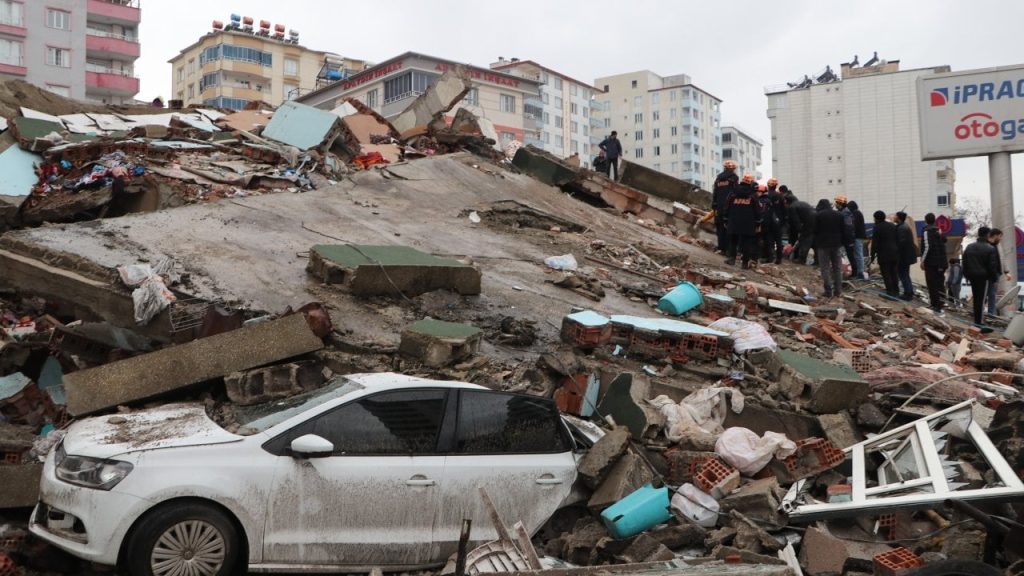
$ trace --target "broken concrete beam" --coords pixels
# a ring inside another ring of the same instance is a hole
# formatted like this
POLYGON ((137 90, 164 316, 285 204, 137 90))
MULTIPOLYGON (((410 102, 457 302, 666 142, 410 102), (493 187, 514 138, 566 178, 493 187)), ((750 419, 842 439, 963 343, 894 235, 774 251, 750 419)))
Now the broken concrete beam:
POLYGON ((531 145, 527 145, 518 149, 512 161, 513 165, 521 171, 546 184, 559 187, 578 179, 577 170, 560 159, 531 145))
POLYGON ((844 410, 855 409, 869 398, 870 386, 868 382, 863 380, 848 380, 826 379, 819 382, 813 382, 810 386, 810 400, 805 407, 815 414, 831 414, 844 410))
MULTIPOLYGON (((880 543, 876 544, 843 539, 833 535, 823 526, 809 526, 805 533, 799 554, 800 563, 803 567, 807 576, 823 576, 843 573, 848 562, 852 564, 860 560, 861 565, 866 562, 870 565, 871 559, 876 555, 891 549, 886 545, 880 543)), ((867 540, 867 534, 863 534, 861 538, 867 540)))
POLYGON ((857 429, 852 417, 846 411, 834 414, 825 414, 818 417, 818 420, 821 425, 825 438, 831 442, 834 446, 840 449, 844 449, 862 441, 863 439, 857 429))
POLYGON ((340 132, 339 124, 340 120, 338 115, 303 104, 291 101, 285 101, 278 108, 262 133, 262 137, 306 151, 315 148, 324 151, 329 149, 340 132))
POLYGON ((779 529, 786 526, 786 516, 778 510, 781 502, 779 494, 780 488, 776 477, 755 480, 734 491, 719 501, 722 512, 729 512, 735 510, 741 512, 747 517, 753 520, 764 524, 771 528, 779 529))
POLYGON ((675 178, 659 171, 627 161, 623 159, 620 164, 620 182, 654 196, 681 203, 707 210, 711 208, 711 194, 695 185, 675 178))
POLYGON ((608 475, 612 468, 627 450, 629 446, 630 434, 629 429, 624 427, 617 427, 606 434, 586 453, 580 461, 577 468, 586 485, 593 489, 599 486, 602 480, 608 475))
POLYGON ((394 127, 399 133, 403 133, 415 127, 427 125, 450 110, 463 99, 472 87, 471 81, 459 71, 446 71, 391 122, 394 127))
POLYGON ((228 397, 232 402, 243 406, 257 404, 314 390, 322 386, 325 380, 322 363, 315 361, 280 364, 247 371, 235 372, 225 377, 225 386, 228 397))
POLYGON ((39 498, 39 488, 42 472, 43 464, 33 464, 6 465, 0 464, 0 486, 4 486, 0 493, 0 509, 23 508, 29 508, 35 506, 39 498))
POLYGON ((607 477, 595 491, 588 503, 588 508, 595 513, 599 513, 653 480, 653 475, 640 457, 628 451, 616 463, 609 473, 607 477))
POLYGON ((479 270, 458 260, 436 257, 406 246, 330 245, 316 245, 311 248, 307 272, 329 284, 343 284, 356 296, 399 296, 398 291, 409 297, 440 289, 448 289, 463 295, 475 295, 481 293, 481 274, 479 270))
POLYGON ((208 380, 318 350, 323 347, 323 342, 311 332, 305 317, 300 314, 294 314, 279 319, 242 328, 93 368, 71 373, 64 376, 68 410, 72 415, 79 416, 150 398, 208 380))
POLYGON ((446 322, 432 319, 425 319, 412 324, 402 332, 399 352, 408 357, 414 358, 428 366, 439 367, 468 358, 479 352, 483 332, 478 328, 470 325, 446 322))
POLYGON ((966 363, 980 369, 985 370, 995 368, 999 368, 1013 371, 1016 370, 1023 357, 1020 354, 1012 352, 977 352, 966 355, 963 359, 966 363))

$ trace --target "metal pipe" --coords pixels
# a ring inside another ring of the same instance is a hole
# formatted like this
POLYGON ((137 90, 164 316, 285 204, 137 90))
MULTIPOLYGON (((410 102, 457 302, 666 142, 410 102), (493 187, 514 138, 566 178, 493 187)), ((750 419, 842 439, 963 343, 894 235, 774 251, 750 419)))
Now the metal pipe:
POLYGON ((990 532, 999 536, 1003 536, 1009 532, 1008 528, 1000 523, 992 519, 990 515, 982 511, 976 507, 963 501, 954 499, 948 499, 944 501, 944 505, 954 509, 970 517, 983 525, 990 532))
POLYGON ((1001 263, 1012 277, 1009 281, 1000 273, 999 285, 1003 293, 1015 286, 1018 278, 1016 250, 1015 217, 1013 195, 1011 157, 1009 152, 1000 152, 988 155, 992 226, 1001 229, 1003 233, 1003 241, 998 245, 1001 263))

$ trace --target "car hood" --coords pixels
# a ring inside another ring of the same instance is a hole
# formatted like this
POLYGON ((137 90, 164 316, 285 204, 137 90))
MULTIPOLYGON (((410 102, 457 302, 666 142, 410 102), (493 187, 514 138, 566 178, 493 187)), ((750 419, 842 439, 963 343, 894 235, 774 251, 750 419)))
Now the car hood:
POLYGON ((243 437, 227 432, 208 417, 203 404, 189 403, 166 405, 158 408, 128 413, 93 417, 76 422, 71 425, 63 441, 65 450, 68 454, 101 458, 108 458, 121 454, 163 448, 216 444, 241 441, 243 437))

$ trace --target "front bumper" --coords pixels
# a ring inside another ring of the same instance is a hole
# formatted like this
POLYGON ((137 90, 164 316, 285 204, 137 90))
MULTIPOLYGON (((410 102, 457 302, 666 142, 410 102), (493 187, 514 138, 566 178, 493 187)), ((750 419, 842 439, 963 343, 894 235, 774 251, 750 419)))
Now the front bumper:
POLYGON ((30 530, 37 537, 84 560, 106 565, 116 565, 121 544, 132 524, 152 505, 149 501, 112 490, 107 491, 78 487, 59 480, 55 475, 54 455, 52 451, 48 456, 44 468, 40 488, 40 499, 30 519, 30 530))

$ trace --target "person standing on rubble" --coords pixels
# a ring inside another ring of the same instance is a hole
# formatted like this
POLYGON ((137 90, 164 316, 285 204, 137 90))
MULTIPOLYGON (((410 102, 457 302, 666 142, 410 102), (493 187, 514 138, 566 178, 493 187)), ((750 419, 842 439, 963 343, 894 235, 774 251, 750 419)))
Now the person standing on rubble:
POLYGON ((602 173, 607 177, 609 177, 610 166, 605 153, 602 149, 594 160, 593 163, 594 170, 597 172, 602 173))
POLYGON ((901 300, 910 301, 914 298, 914 288, 910 273, 910 267, 918 261, 917 248, 914 241, 913 234, 907 221, 907 214, 902 211, 896 213, 897 227, 897 236, 899 251, 899 277, 902 288, 901 300))
POLYGON ((770 178, 767 182, 767 188, 768 208, 763 216, 765 228, 762 233, 764 244, 762 255, 762 261, 766 263, 773 261, 777 264, 781 263, 783 252, 783 229, 786 224, 786 210, 781 192, 777 191, 778 179, 770 178))
POLYGON ((767 254, 771 249, 771 234, 773 227, 772 223, 774 218, 771 208, 771 202, 766 185, 760 184, 756 186, 757 194, 756 198, 759 218, 760 217, 756 231, 755 249, 756 247, 755 259, 763 263, 767 263, 771 261, 767 254))
POLYGON ((794 193, 790 192, 786 195, 787 217, 791 230, 791 243, 795 243, 792 255, 793 260, 802 264, 806 263, 810 251, 814 243, 815 217, 815 210, 806 202, 798 199, 794 193))
POLYGON ((843 225, 846 229, 848 241, 848 244, 843 246, 848 261, 851 267, 851 278, 856 278, 860 276, 856 264, 854 243, 855 235, 855 226, 853 214, 848 205, 848 198, 844 195, 837 195, 834 200, 835 208, 840 214, 843 220, 843 225))
POLYGON ((895 298, 899 296, 898 270, 899 260, 899 250, 896 225, 886 219, 886 214, 880 210, 873 213, 874 225, 870 246, 870 258, 869 265, 877 259, 885 287, 886 294, 890 297, 895 298))
POLYGON ((841 296, 843 279, 842 268, 842 250, 850 241, 852 237, 852 230, 845 225, 842 214, 834 209, 828 199, 820 199, 817 205, 814 226, 814 232, 815 252, 824 286, 824 298, 828 299, 841 296))
POLYGON ((953 305, 959 307, 963 281, 964 277, 960 258, 949 258, 949 264, 948 273, 946 281, 946 287, 948 295, 948 301, 953 305))
MULTIPOLYGON (((998 316, 997 303, 997 298, 998 278, 987 286, 987 294, 986 298, 988 315, 998 316)), ((999 253, 999 245, 1003 237, 1003 232, 997 228, 991 228, 988 237, 988 242, 996 248, 997 257, 999 253)), ((999 268, 999 274, 1005 276, 1006 281, 1011 281, 1012 277, 1003 264, 1001 257, 998 258, 999 268)))
POLYGON ((617 131, 612 131, 610 135, 599 144, 599 149, 605 152, 609 167, 609 172, 614 171, 614 175, 612 179, 617 181, 619 177, 618 172, 618 161, 623 152, 621 144, 617 137, 617 131))
POLYGON ((729 236, 726 225, 726 203, 728 199, 736 190, 740 178, 735 172, 737 164, 731 160, 726 160, 723 165, 723 171, 717 176, 713 186, 712 209, 715 215, 715 224, 717 239, 717 251, 721 254, 727 254, 729 250, 729 236))
POLYGON ((974 324, 984 333, 991 333, 992 329, 984 324, 983 320, 984 304, 988 284, 997 280, 1001 271, 1001 267, 997 248, 989 242, 989 228, 984 226, 979 228, 977 240, 964 248, 962 256, 962 265, 964 274, 971 286, 974 324))
POLYGON ((853 251, 854 260, 851 265, 855 264, 854 269, 854 278, 866 280, 870 278, 865 267, 864 246, 867 237, 865 219, 863 214, 855 201, 850 201, 847 205, 852 214, 854 227, 854 236, 853 251))
POLYGON ((924 218, 926 226, 923 230, 921 242, 921 267, 925 274, 931 308, 937 313, 942 314, 945 272, 948 261, 946 251, 946 239, 935 224, 936 218, 933 213, 927 213, 924 218))
POLYGON ((734 193, 726 200, 726 220, 728 231, 730 236, 728 258, 725 263, 729 265, 735 265, 738 249, 742 256, 742 268, 749 268, 751 259, 756 260, 756 231, 760 218, 757 199, 755 195, 754 177, 746 173, 734 193))

